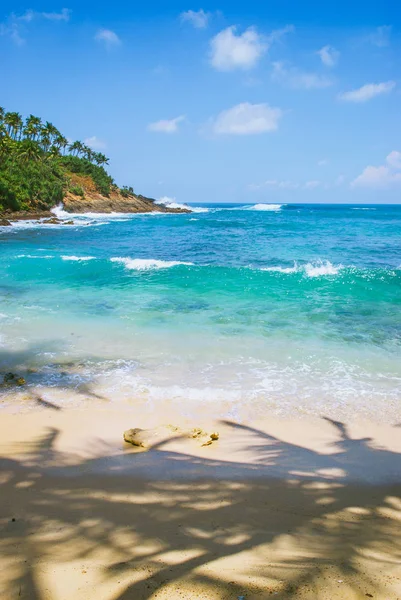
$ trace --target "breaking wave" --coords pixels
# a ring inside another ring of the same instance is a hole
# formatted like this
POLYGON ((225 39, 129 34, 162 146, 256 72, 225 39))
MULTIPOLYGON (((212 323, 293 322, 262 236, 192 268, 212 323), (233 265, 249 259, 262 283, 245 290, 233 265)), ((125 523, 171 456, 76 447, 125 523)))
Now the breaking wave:
POLYGON ((263 204, 256 204, 247 208, 247 210, 263 211, 278 212, 279 212, 284 205, 280 204, 265 204, 261 203, 263 204))
POLYGON ((140 271, 147 270, 151 270, 164 269, 180 265, 188 265, 190 266, 194 264, 190 262, 172 261, 166 261, 154 259, 135 259, 120 257, 114 257, 110 259, 111 262, 120 263, 124 265, 127 269, 140 271))
POLYGON ((163 196, 156 201, 157 204, 162 204, 167 207, 170 208, 184 209, 193 212, 198 213, 202 213, 209 212, 209 208, 200 207, 196 207, 190 206, 176 202, 176 199, 167 196, 163 196))
POLYGON ((317 277, 329 275, 337 275, 340 270, 344 268, 343 265, 334 265, 328 260, 320 260, 313 262, 309 262, 304 265, 298 265, 296 262, 292 267, 274 266, 261 268, 262 271, 278 272, 287 274, 294 273, 303 273, 309 277, 317 277))

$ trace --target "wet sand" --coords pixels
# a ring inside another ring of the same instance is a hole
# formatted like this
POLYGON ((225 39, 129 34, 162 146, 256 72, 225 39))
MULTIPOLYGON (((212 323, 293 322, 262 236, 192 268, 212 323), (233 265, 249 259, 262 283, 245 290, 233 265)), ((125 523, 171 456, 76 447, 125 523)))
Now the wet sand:
POLYGON ((386 600, 401 599, 401 427, 363 422, 346 424, 321 418, 300 421, 266 420, 244 424, 229 422, 191 422, 169 413, 141 414, 141 409, 127 411, 100 404, 89 408, 58 410, 54 405, 18 414, 2 413, 0 423, 1 488, 0 495, 0 598, 5 599, 53 600, 230 599, 298 598, 323 600, 373 598, 386 600), (160 429, 148 451, 124 443, 123 431, 132 427, 160 429), (220 439, 207 446, 181 433, 197 426, 208 432, 219 431, 220 439))

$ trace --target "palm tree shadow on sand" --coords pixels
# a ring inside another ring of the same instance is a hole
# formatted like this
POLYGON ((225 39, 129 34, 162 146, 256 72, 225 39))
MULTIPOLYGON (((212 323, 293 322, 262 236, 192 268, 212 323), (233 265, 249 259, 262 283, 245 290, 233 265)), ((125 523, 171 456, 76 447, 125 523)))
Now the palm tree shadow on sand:
POLYGON ((0 499, 2 523, 1 541, 3 598, 23 598, 37 600, 53 597, 44 584, 43 571, 51 578, 51 573, 71 562, 78 566, 61 598, 83 599, 89 589, 93 595, 93 575, 99 590, 97 597, 118 600, 137 600, 153 598, 187 598, 246 599, 274 597, 279 598, 396 598, 394 569, 400 578, 401 548, 400 454, 373 447, 370 438, 352 439, 343 423, 330 421, 340 435, 334 454, 322 454, 292 444, 253 428, 227 422, 234 436, 245 436, 258 461, 246 462, 224 461, 197 457, 169 450, 167 441, 159 443, 146 453, 127 453, 84 460, 78 464, 53 449, 59 432, 54 428, 28 446, 28 458, 22 461, 5 458, 0 460, 3 481, 0 499), (371 484, 374 471, 376 485, 371 484))

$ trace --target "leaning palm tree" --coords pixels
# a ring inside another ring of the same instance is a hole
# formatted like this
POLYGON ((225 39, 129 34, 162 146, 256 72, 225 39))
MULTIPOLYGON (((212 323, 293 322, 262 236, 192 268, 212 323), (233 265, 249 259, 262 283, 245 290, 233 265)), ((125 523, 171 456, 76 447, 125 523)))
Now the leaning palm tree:
POLYGON ((110 159, 108 158, 103 154, 99 152, 97 153, 95 153, 94 158, 95 162, 100 166, 102 166, 106 164, 108 164, 110 159))
POLYGON ((77 156, 83 152, 83 145, 80 141, 76 141, 69 145, 68 149, 71 153, 73 156, 77 156))
POLYGON ((92 149, 85 145, 83 145, 83 150, 82 152, 84 156, 88 161, 92 162, 93 159, 95 154, 92 149))

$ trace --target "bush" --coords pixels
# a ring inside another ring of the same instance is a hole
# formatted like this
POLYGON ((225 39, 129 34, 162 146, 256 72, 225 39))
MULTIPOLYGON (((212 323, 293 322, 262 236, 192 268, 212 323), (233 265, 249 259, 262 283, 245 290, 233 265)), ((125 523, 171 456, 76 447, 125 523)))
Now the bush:
POLYGON ((73 194, 79 196, 84 197, 84 191, 82 187, 78 185, 74 185, 69 188, 69 191, 73 194))
POLYGON ((129 197, 134 195, 134 189, 131 187, 123 186, 120 190, 120 194, 125 198, 129 197))

